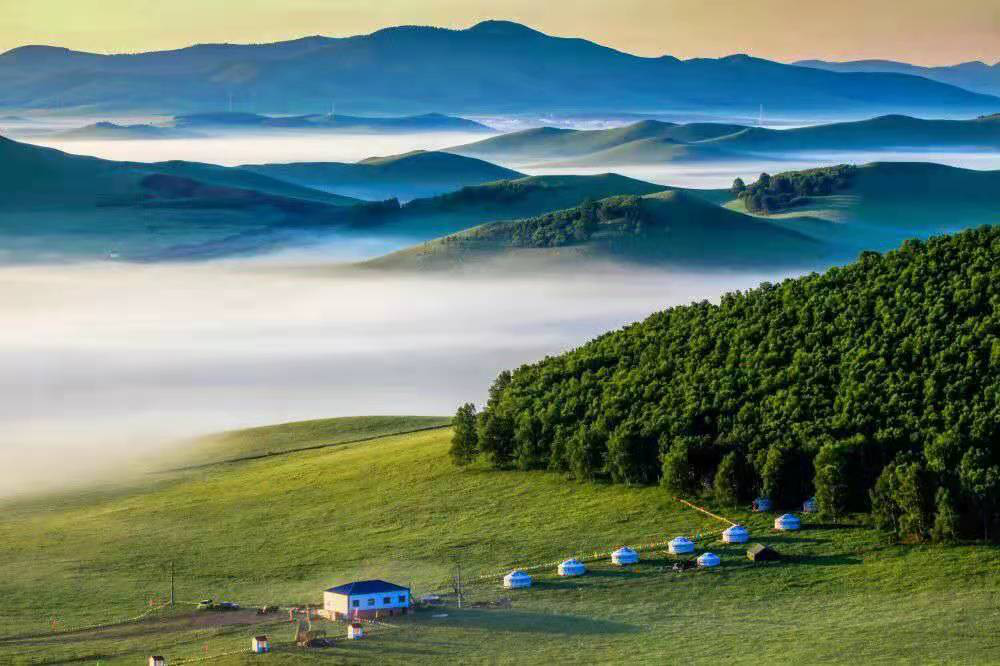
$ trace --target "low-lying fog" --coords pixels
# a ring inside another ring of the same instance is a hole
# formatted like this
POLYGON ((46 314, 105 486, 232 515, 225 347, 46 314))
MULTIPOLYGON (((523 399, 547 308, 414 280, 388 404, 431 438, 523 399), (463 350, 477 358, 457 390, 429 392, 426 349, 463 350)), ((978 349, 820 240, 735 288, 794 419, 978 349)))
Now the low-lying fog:
MULTIPOLYGON (((29 142, 75 153, 116 160, 152 162, 178 159, 232 166, 251 163, 273 163, 325 161, 354 162, 368 157, 398 154, 420 149, 431 150, 450 147, 484 139, 483 133, 441 133, 387 134, 320 134, 256 135, 249 137, 234 135, 195 139, 141 140, 60 140, 48 138, 31 138, 29 142)), ((693 188, 714 188, 729 187, 737 176, 752 182, 763 170, 770 173, 846 163, 862 164, 874 161, 913 161, 932 162, 974 169, 1000 169, 1000 152, 965 152, 928 149, 924 151, 855 151, 789 154, 779 158, 748 158, 725 162, 583 167, 547 167, 529 163, 502 163, 502 165, 533 175, 558 174, 597 174, 611 171, 652 183, 693 188)))
POLYGON ((464 400, 481 401, 497 372, 568 348, 664 307, 756 285, 762 276, 668 274, 615 268, 543 277, 400 277, 310 272, 242 260, 212 264, 39 266, 0 269, 0 306, 5 324, 0 331, 2 445, 0 495, 94 477, 177 438, 223 429, 309 418, 370 414, 450 414, 464 400))

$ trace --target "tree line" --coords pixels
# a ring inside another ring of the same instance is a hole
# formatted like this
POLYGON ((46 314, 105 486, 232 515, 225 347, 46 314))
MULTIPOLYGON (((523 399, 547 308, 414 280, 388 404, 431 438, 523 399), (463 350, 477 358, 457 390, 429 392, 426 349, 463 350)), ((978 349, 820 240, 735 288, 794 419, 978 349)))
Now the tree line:
POLYGON ((809 197, 829 195, 849 187, 852 179, 858 169, 855 165, 844 165, 783 173, 772 176, 765 172, 752 184, 746 185, 741 178, 736 178, 731 189, 733 195, 742 200, 749 211, 761 214, 768 214, 785 210, 808 202, 809 197))
POLYGON ((452 458, 459 465, 481 458, 497 469, 548 469, 582 480, 602 479, 621 484, 661 484, 674 493, 714 495, 721 503, 734 504, 765 494, 779 507, 793 507, 814 495, 821 513, 836 518, 850 512, 870 512, 874 523, 899 538, 948 540, 964 536, 991 536, 1000 500, 1000 228, 987 227, 925 241, 910 241, 887 255, 866 252, 852 265, 723 296, 719 304, 700 302, 659 312, 642 322, 603 335, 575 350, 499 374, 481 411, 466 403, 456 413, 452 458))

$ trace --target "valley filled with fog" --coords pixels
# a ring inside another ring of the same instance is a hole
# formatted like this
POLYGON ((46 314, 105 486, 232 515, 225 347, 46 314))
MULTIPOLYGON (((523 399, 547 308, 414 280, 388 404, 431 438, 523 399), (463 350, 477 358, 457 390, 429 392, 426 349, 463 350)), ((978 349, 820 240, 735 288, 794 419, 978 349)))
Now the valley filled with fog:
POLYGON ((21 491, 52 483, 84 479, 182 438, 216 430, 302 419, 359 414, 450 414, 461 401, 485 399, 485 390, 497 372, 568 348, 662 308, 754 285, 764 276, 675 274, 626 270, 610 266, 583 274, 551 274, 547 277, 369 277, 309 272, 274 259, 192 264, 133 265, 116 263, 0 268, 0 301, 6 326, 0 333, 0 356, 5 366, 0 411, 5 433, 0 456, 7 471, 0 492, 21 491))
MULTIPOLYGON (((786 271, 684 273, 607 265, 533 275, 515 273, 397 276, 329 270, 333 264, 378 256, 405 246, 413 239, 332 235, 307 247, 248 258, 189 263, 141 264, 106 262, 0 268, 0 357, 4 362, 0 406, 5 436, 0 444, 0 462, 8 472, 0 484, 0 495, 99 476, 133 457, 146 455, 181 438, 224 429, 302 419, 363 414, 451 414, 460 402, 482 399, 496 372, 556 353, 664 308, 787 277, 786 271)), ((355 161, 366 157, 451 146, 483 137, 451 133, 402 135, 236 136, 183 140, 115 141, 34 141, 69 152, 119 160, 153 161, 181 159, 225 165, 298 161, 355 161)), ((997 153, 909 153, 790 155, 785 159, 724 164, 670 164, 630 167, 545 169, 522 164, 506 165, 530 174, 615 172, 656 183, 698 188, 727 187, 737 175, 751 181, 760 172, 875 160, 931 161, 978 169, 1000 169, 997 153)))

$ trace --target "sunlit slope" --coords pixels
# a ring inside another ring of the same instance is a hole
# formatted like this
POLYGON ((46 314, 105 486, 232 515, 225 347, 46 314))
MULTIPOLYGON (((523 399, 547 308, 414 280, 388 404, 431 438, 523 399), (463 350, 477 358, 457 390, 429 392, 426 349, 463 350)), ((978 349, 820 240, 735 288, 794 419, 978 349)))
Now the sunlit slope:
POLYGON ((445 426, 451 422, 450 417, 406 416, 360 416, 335 418, 280 424, 226 432, 197 439, 188 446, 179 448, 167 459, 177 465, 185 466, 279 454, 305 449, 362 441, 372 438, 445 426))
POLYGON ((406 154, 366 159, 356 163, 323 162, 278 164, 258 164, 242 165, 242 169, 271 176, 312 188, 365 199, 374 200, 396 197, 404 200, 437 195, 467 186, 521 177, 521 173, 480 160, 447 153, 428 151, 416 151, 406 154))
MULTIPOLYGON (((1000 552, 994 547, 888 547, 876 533, 849 520, 838 530, 807 518, 801 534, 772 535, 769 516, 753 516, 729 507, 708 507, 749 525, 755 538, 765 540, 790 558, 782 564, 753 567, 739 548, 719 545, 714 534, 725 525, 678 503, 660 489, 568 482, 557 474, 456 469, 447 458, 450 430, 435 430, 346 446, 217 466, 148 481, 130 491, 82 493, 6 504, 0 528, 4 636, 44 633, 134 615, 167 596, 169 563, 174 563, 177 599, 184 603, 208 597, 243 603, 318 604, 323 588, 353 579, 378 577, 413 586, 415 596, 445 590, 459 563, 466 583, 466 608, 417 613, 362 641, 322 651, 296 652, 285 614, 268 624, 215 628, 162 620, 172 615, 158 610, 151 621, 109 631, 0 641, 0 661, 7 663, 56 663, 97 660, 109 664, 136 663, 154 653, 173 659, 242 652, 213 660, 222 664, 246 664, 249 636, 267 632, 276 647, 267 662, 290 664, 331 659, 389 663, 511 663, 614 662, 669 663, 680 653, 690 663, 901 662, 988 662, 1000 647, 1000 623, 994 610, 1000 552), (639 545, 702 533, 699 549, 712 549, 724 558, 719 571, 673 574, 661 547, 644 552, 641 565, 620 571, 598 561, 582 579, 556 579, 551 565, 534 572, 535 588, 505 593, 496 578, 479 581, 480 575, 605 551, 623 544, 639 545), (509 597, 510 608, 476 606, 509 597)), ((339 636, 343 629, 323 622, 317 627, 339 636)), ((173 615, 192 613, 192 605, 181 603, 173 615)), ((303 425, 303 442, 310 441, 313 426, 303 425)), ((292 443, 295 425, 282 426, 292 443)))
POLYGON ((445 269, 480 266, 497 259, 522 259, 540 267, 583 258, 609 260, 662 266, 747 268, 807 266, 820 260, 830 252, 822 243, 790 229, 720 207, 685 192, 669 191, 642 197, 614 197, 597 202, 594 213, 579 207, 515 221, 489 223, 400 251, 366 263, 369 267, 387 269, 445 269))

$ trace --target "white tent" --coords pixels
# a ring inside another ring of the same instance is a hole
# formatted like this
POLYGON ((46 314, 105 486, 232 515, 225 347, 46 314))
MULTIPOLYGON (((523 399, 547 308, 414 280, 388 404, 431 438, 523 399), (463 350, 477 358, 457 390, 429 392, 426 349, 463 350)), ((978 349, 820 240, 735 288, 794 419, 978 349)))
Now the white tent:
POLYGON ((712 552, 706 552, 697 558, 697 565, 700 567, 713 567, 718 566, 721 562, 720 558, 712 552))
POLYGON ((639 554, 634 550, 626 546, 624 546, 612 552, 612 561, 614 564, 621 565, 634 564, 639 561, 639 554))
POLYGON ((817 510, 817 505, 815 497, 813 497, 806 500, 803 504, 802 511, 806 513, 815 513, 817 510))
POLYGON ((582 575, 586 572, 586 568, 584 564, 575 558, 571 558, 559 564, 558 569, 558 574, 561 576, 575 576, 582 575))
POLYGON ((741 525, 733 525, 722 532, 722 540, 726 543, 746 543, 749 539, 749 532, 747 528, 741 525))
POLYGON ((774 525, 775 529, 785 531, 792 531, 800 529, 800 519, 796 516, 792 514, 784 514, 775 519, 774 525))
POLYGON ((755 511, 762 512, 770 511, 772 507, 772 503, 770 499, 766 497, 760 497, 755 500, 755 511))
POLYGON ((519 570, 513 570, 503 578, 503 586, 510 589, 525 588, 530 587, 532 583, 532 579, 531 576, 524 572, 519 570))
POLYGON ((694 543, 685 537, 680 536, 671 540, 668 545, 668 549, 671 554, 679 554, 692 553, 694 550, 694 543))

